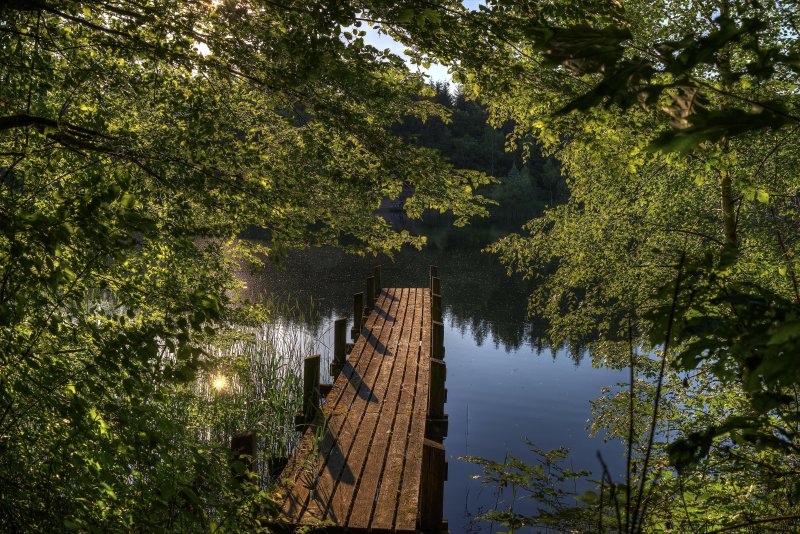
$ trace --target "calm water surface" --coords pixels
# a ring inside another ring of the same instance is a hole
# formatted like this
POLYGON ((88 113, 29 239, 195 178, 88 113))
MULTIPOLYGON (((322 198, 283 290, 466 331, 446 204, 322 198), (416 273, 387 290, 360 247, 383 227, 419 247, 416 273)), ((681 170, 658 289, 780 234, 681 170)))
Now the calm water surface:
MULTIPOLYGON (((332 344, 331 322, 338 316, 352 316, 352 294, 366 290, 364 281, 376 264, 381 264, 383 287, 427 287, 428 265, 438 265, 442 284, 447 372, 449 435, 444 442, 449 462, 449 478, 445 488, 445 515, 452 533, 497 532, 499 526, 474 520, 477 515, 493 508, 508 509, 512 497, 508 491, 504 496, 472 477, 480 472, 479 468, 458 458, 468 454, 502 462, 508 453, 532 462, 535 458, 526 445, 527 438, 543 449, 571 448, 571 468, 598 471, 597 451, 601 451, 612 472, 619 473, 624 461, 619 443, 603 443, 601 438, 589 438, 586 426, 591 414, 590 402, 599 396, 601 387, 626 381, 624 373, 591 367, 590 357, 575 358, 563 350, 553 350, 542 341, 543 327, 526 319, 526 300, 531 288, 523 281, 508 277, 494 257, 472 250, 446 250, 404 251, 393 258, 360 258, 330 249, 315 249, 292 254, 281 269, 271 266, 246 274, 248 298, 276 297, 296 301, 304 311, 302 322, 318 338, 323 356, 332 344)), ((515 510, 531 511, 534 504, 524 499, 514 503, 515 510)))

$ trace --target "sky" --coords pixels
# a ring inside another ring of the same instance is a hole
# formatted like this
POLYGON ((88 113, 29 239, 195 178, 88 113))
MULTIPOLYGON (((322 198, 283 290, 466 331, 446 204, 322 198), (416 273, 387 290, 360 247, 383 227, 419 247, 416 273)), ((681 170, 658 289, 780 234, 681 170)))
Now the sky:
POLYGON ((426 69, 410 63, 410 58, 403 53, 406 47, 389 36, 385 34, 381 34, 373 28, 363 26, 359 28, 366 31, 365 43, 371 45, 380 50, 389 49, 393 53, 405 59, 407 64, 411 70, 419 70, 428 75, 432 81, 443 81, 452 82, 451 77, 446 66, 435 64, 431 64, 430 68, 426 69))
MULTIPOLYGON (((431 64, 430 68, 426 69, 416 65, 412 65, 403 51, 407 48, 387 35, 379 33, 374 29, 365 25, 359 28, 367 32, 365 39, 365 43, 371 45, 380 50, 388 48, 393 53, 401 57, 405 58, 410 69, 415 70, 419 70, 428 75, 431 81, 444 81, 451 82, 452 79, 448 71, 447 67, 436 64, 431 64)), ((462 3, 471 10, 477 10, 479 5, 485 4, 485 0, 464 0, 462 3)))
MULTIPOLYGON (((385 34, 381 34, 375 29, 364 24, 360 29, 366 31, 365 43, 371 45, 380 50, 388 49, 393 53, 405 59, 409 69, 420 71, 428 75, 431 81, 445 81, 451 84, 452 80, 447 68, 448 67, 437 64, 432 64, 426 69, 420 66, 412 65, 409 58, 404 52, 406 47, 389 36, 385 34)), ((479 5, 485 4, 485 0, 463 0, 463 4, 471 10, 477 10, 479 5)), ((198 51, 203 55, 207 55, 211 53, 207 45, 201 42, 195 45, 198 51)))

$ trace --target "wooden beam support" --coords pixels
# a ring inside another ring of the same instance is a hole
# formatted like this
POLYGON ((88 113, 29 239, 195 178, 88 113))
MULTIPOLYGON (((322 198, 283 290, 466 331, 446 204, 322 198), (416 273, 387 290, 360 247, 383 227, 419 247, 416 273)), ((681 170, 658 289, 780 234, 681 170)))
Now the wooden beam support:
POLYGON ((442 321, 433 320, 431 328, 431 348, 430 346, 431 357, 436 359, 443 360, 444 358, 444 329, 442 321))
POLYGON ((320 354, 309 356, 304 359, 303 394, 303 409, 302 416, 303 422, 307 425, 312 423, 316 418, 320 411, 320 401, 321 397, 320 384, 320 354))
POLYGON ((423 445, 422 477, 420 491, 420 527, 423 532, 439 534, 443 530, 444 524, 443 520, 444 484, 446 477, 446 467, 445 450, 443 445, 434 441, 426 439, 423 445))
POLYGON ((442 322, 442 311, 443 313, 441 295, 435 293, 431 293, 431 316, 434 321, 442 322))
POLYGON ((335 378, 343 369, 346 357, 346 335, 347 317, 339 317, 334 322, 334 343, 333 358, 330 367, 330 374, 335 378))
POLYGON ((436 277, 431 277, 431 293, 441 295, 441 282, 440 278, 436 277))
POLYGON ((430 370, 429 391, 426 427, 426 438, 440 442, 447 436, 448 430, 448 417, 444 412, 444 408, 446 400, 446 390, 445 386, 446 378, 446 366, 445 362, 439 359, 432 358, 430 361, 430 370))
POLYGON ((427 413, 429 418, 440 418, 444 416, 445 394, 446 370, 446 365, 444 361, 432 358, 430 362, 429 400, 427 413))
POLYGON ((354 293, 353 308, 353 313, 354 321, 351 333, 351 339, 356 340, 360 334, 364 309, 364 293, 354 293))

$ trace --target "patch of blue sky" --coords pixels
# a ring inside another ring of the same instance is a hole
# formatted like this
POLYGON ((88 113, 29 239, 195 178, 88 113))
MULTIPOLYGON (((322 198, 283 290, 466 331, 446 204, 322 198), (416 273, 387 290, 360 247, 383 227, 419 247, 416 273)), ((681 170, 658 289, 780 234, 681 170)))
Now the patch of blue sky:
MULTIPOLYGON (((366 32, 364 39, 365 44, 370 45, 380 50, 388 49, 394 54, 404 59, 409 69, 423 73, 432 81, 445 81, 451 84, 452 78, 447 66, 435 63, 431 63, 430 68, 425 68, 421 66, 412 64, 409 56, 405 53, 406 47, 388 35, 379 31, 375 28, 363 25, 359 29, 366 32)), ((486 4, 485 0, 465 0, 461 3, 472 11, 477 10, 479 5, 486 4)))

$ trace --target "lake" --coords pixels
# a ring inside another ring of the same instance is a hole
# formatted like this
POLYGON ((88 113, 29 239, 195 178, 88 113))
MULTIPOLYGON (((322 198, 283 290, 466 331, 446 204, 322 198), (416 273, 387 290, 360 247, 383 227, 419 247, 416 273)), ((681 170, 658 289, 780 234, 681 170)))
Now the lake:
MULTIPOLYGON (((332 322, 338 316, 348 316, 352 322, 352 294, 365 291, 365 278, 371 275, 374 265, 381 264, 383 287, 427 287, 429 265, 439 266, 444 311, 449 427, 445 445, 449 463, 449 479, 445 487, 445 518, 449 520, 451 533, 495 533, 499 526, 476 521, 474 516, 493 508, 506 509, 510 506, 511 492, 501 495, 472 477, 480 473, 478 466, 458 459, 467 454, 502 462, 508 453, 528 462, 535 459, 525 443, 528 438, 543 450, 565 446, 572 450, 569 463, 573 469, 587 469, 599 473, 597 451, 601 451, 613 474, 618 475, 624 466, 623 450, 619 442, 605 443, 599 438, 590 438, 586 429, 591 413, 590 402, 599 396, 601 387, 627 381, 627 373, 592 367, 590 356, 575 357, 563 349, 554 351, 543 339, 545 325, 527 319, 526 308, 530 285, 517 277, 511 279, 493 256, 479 252, 477 248, 427 248, 423 251, 405 250, 391 258, 360 258, 332 249, 313 249, 291 253, 279 269, 272 265, 243 275, 247 284, 245 296, 253 300, 268 297, 296 301, 303 314, 302 322, 288 316, 315 335, 324 358, 332 345, 332 322)), ((514 503, 514 510, 531 511, 534 504, 528 499, 514 503)), ((333 381, 325 373, 328 366, 323 362, 323 381, 333 381)))

